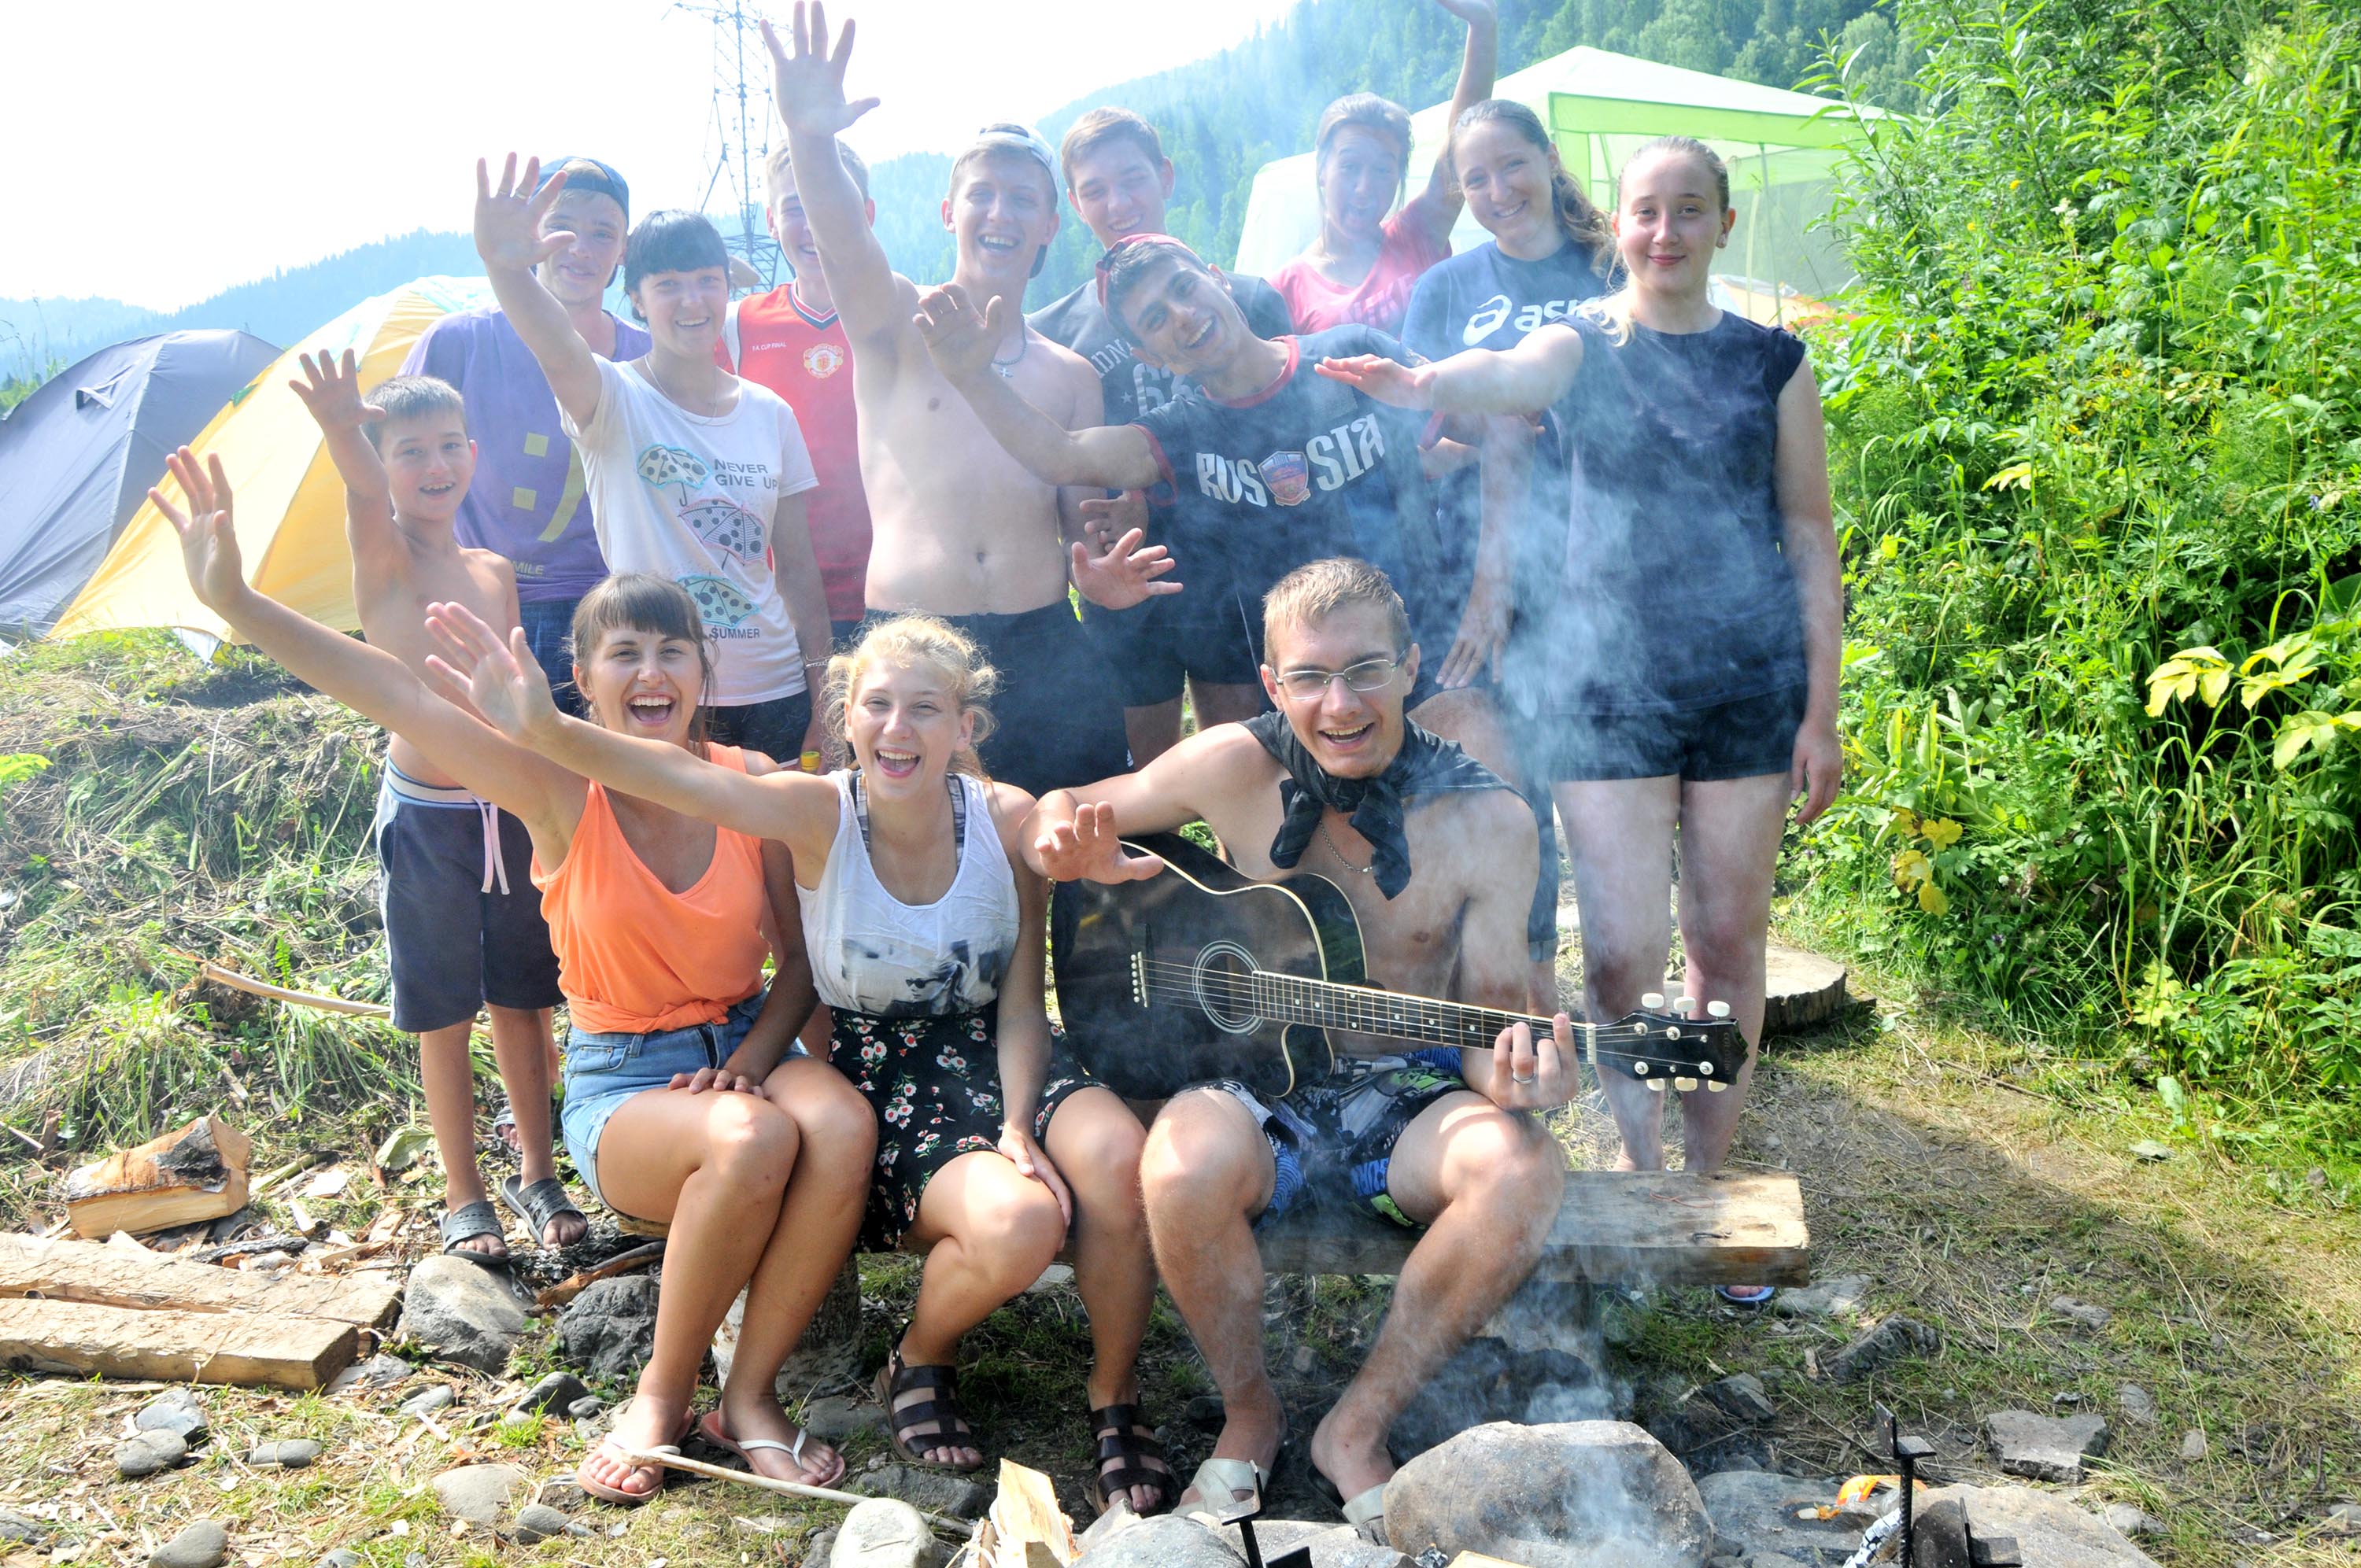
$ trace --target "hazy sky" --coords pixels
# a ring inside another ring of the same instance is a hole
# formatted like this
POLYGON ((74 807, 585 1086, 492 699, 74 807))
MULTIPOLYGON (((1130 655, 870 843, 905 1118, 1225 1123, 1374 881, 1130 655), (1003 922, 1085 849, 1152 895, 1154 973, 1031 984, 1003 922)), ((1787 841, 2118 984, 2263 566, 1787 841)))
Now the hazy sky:
MULTIPOLYGON (((8 6, 10 153, 0 163, 0 297, 106 296, 172 310, 240 282, 396 233, 468 226, 476 157, 518 150, 585 153, 614 163, 631 184, 635 212, 701 200, 714 153, 714 27, 665 0, 474 0, 464 5, 269 0, 104 0, 104 4, 8 6)), ((847 138, 872 161, 917 149, 950 150, 986 120, 1039 115, 1092 90, 1226 49, 1285 11, 1290 0, 1191 0, 1183 10, 1136 10, 1102 0, 1027 0, 993 7, 964 0, 871 0, 849 7, 863 30, 851 64, 850 92, 885 100, 847 138)), ((766 0, 763 8, 784 24, 792 0, 766 0)))

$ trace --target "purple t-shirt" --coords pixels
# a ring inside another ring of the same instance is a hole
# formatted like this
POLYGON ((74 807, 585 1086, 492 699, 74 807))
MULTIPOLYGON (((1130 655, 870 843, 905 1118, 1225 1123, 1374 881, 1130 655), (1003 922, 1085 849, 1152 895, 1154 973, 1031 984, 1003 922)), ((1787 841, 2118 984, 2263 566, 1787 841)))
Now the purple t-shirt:
MULTIPOLYGON (((561 424, 560 411, 544 371, 501 311, 483 307, 445 316, 422 337, 402 367, 403 373, 436 376, 461 389, 478 456, 474 477, 455 522, 459 543, 492 551, 513 562, 521 603, 577 599, 609 574, 593 529, 582 463, 561 424)), ((616 357, 628 360, 647 353, 651 340, 644 329, 616 320, 616 357)))

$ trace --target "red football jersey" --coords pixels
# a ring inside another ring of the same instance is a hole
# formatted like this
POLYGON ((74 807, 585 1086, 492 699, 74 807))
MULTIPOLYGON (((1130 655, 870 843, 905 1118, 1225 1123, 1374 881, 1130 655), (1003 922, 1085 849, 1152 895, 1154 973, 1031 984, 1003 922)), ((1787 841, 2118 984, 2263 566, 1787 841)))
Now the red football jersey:
POLYGON ((833 621, 859 620, 865 610, 865 574, 873 534, 859 466, 856 415, 848 342, 835 313, 817 317, 802 307, 790 284, 735 302, 717 357, 725 367, 779 394, 793 409, 819 484, 807 499, 809 529, 833 621))

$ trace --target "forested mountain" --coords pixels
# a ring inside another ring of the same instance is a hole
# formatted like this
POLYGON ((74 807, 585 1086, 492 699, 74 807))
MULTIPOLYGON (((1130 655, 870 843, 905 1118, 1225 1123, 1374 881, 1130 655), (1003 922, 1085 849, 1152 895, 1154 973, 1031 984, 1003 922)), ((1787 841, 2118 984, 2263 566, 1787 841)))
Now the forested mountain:
MULTIPOLYGON (((1092 92, 1044 117, 1038 127, 1054 146, 1080 115, 1104 104, 1130 107, 1157 125, 1179 175, 1168 218, 1171 231, 1219 259, 1234 255, 1254 173, 1270 159, 1309 150, 1320 111, 1334 97, 1358 89, 1377 92, 1414 108, 1448 98, 1458 71, 1465 27, 1432 0, 1305 0, 1277 24, 1220 55, 1092 92)), ((1824 38, 1855 58, 1851 77, 1868 100, 1906 106, 1910 71, 1889 10, 1872 0, 1500 0, 1499 75, 1585 44, 1786 88, 1813 73, 1824 38)), ((928 154, 885 161, 874 170, 881 235, 899 268, 923 282, 938 281, 952 269, 952 246, 939 219, 950 160, 928 154)), ((1043 274, 1027 293, 1028 306, 1038 307, 1087 280, 1099 247, 1070 210, 1043 274)))

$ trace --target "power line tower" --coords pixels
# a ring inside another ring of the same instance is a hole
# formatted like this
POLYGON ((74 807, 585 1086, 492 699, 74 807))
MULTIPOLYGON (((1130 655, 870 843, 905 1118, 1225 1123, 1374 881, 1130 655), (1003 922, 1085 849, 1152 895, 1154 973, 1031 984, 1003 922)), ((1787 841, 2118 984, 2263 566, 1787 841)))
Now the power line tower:
POLYGON ((713 73, 708 137, 708 182, 701 210, 715 218, 728 248, 770 285, 777 282, 782 258, 763 215, 767 191, 761 172, 775 115, 766 58, 757 29, 763 12, 741 0, 701 4, 675 0, 674 9, 705 19, 712 29, 713 73), (726 184, 729 197, 719 214, 715 213, 716 195, 726 184))

